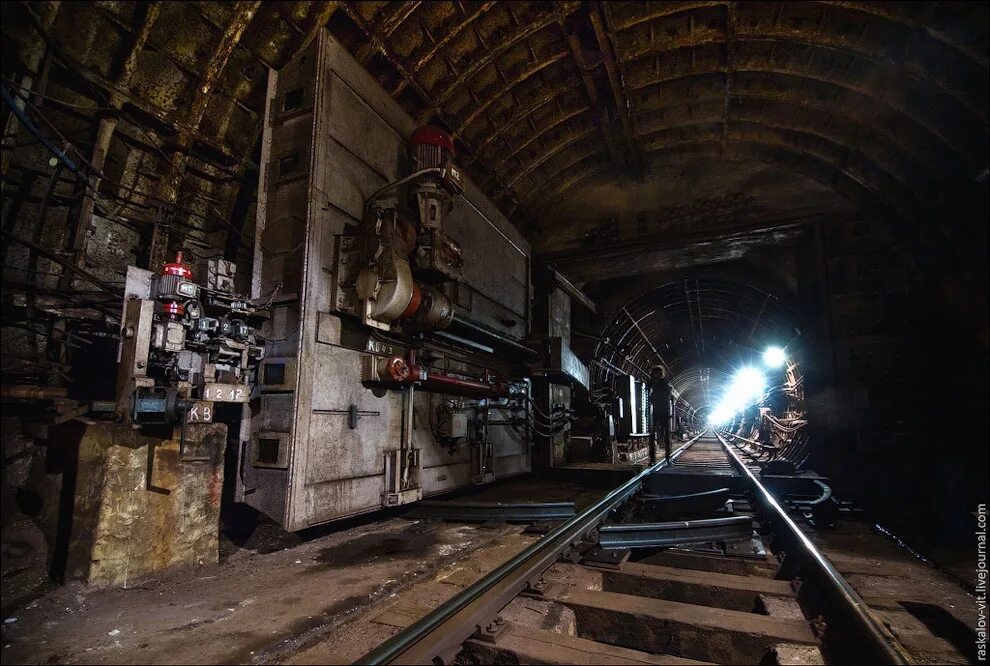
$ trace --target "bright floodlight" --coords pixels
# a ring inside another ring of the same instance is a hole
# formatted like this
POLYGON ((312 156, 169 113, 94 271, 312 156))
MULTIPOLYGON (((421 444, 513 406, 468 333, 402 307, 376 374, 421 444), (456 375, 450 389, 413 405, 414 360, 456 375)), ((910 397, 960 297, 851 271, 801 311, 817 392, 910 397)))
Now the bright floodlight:
POLYGON ((733 413, 726 407, 720 405, 714 409, 710 415, 708 420, 710 425, 718 426, 726 424, 732 417, 733 413))
POLYGON ((766 389, 766 376, 756 368, 750 367, 744 367, 735 374, 731 383, 721 401, 713 410, 709 418, 709 423, 716 426, 725 424, 736 414, 761 397, 766 389))
POLYGON ((751 367, 746 367, 739 370, 736 374, 729 390, 743 402, 761 395, 766 384, 766 378, 764 374, 755 368, 751 367))
POLYGON ((778 368, 784 365, 786 358, 785 352, 782 348, 775 346, 771 346, 766 349, 763 355, 763 360, 765 365, 770 368, 778 368))

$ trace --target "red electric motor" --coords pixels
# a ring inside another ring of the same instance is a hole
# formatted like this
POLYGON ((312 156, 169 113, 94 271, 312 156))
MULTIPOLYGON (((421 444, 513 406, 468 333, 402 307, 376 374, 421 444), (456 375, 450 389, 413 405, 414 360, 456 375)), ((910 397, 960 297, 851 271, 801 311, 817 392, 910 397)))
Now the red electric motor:
POLYGON ((431 169, 436 169, 441 171, 420 175, 409 185, 411 205, 419 211, 419 225, 421 229, 438 229, 442 227, 443 215, 449 212, 452 206, 452 195, 460 193, 463 189, 463 178, 459 169, 453 164, 454 146, 450 135, 436 127, 427 125, 416 130, 409 139, 409 155, 413 173, 431 169))
MULTIPOLYGON (((186 295, 183 293, 190 291, 192 279, 192 271, 187 265, 183 263, 182 252, 177 250, 175 261, 165 263, 162 270, 162 274, 160 291, 163 295, 170 296, 186 295)), ((173 298, 162 298, 162 312, 174 320, 182 317, 185 313, 185 308, 182 302, 173 298)), ((191 295, 195 296, 195 290, 191 295)))
POLYGON ((412 174, 416 175, 409 184, 409 204, 418 212, 417 237, 417 246, 414 263, 418 278, 433 281, 459 280, 462 276, 463 258, 460 244, 443 232, 444 217, 452 211, 454 196, 463 192, 463 176, 454 163, 454 145, 451 136, 439 128, 427 125, 419 128, 411 136, 408 143, 412 174))
POLYGON ((409 139, 410 158, 412 162, 412 170, 417 171, 429 168, 443 168, 452 164, 455 151, 452 139, 447 133, 436 127, 427 125, 416 130, 409 139))

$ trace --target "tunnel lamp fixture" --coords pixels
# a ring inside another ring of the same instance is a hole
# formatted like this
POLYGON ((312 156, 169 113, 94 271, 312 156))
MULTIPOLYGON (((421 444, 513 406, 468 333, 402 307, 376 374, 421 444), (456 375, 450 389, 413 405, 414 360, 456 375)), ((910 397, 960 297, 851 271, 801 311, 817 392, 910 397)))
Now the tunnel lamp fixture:
POLYGON ((784 349, 776 346, 771 346, 764 351, 763 358, 764 364, 769 368, 778 368, 783 366, 786 360, 786 355, 784 349))
POLYGON ((736 414, 757 400, 761 398, 766 388, 767 383, 766 376, 760 371, 752 367, 743 367, 735 374, 731 383, 721 401, 713 410, 709 418, 710 425, 717 426, 726 424, 736 414))

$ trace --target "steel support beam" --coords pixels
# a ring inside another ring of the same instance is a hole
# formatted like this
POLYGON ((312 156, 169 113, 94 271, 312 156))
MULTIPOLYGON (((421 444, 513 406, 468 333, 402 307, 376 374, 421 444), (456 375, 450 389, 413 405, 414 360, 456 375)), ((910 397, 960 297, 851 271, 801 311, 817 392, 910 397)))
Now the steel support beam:
POLYGON ((603 59, 616 106, 628 152, 627 157, 637 176, 642 174, 644 160, 636 139, 637 135, 634 123, 631 100, 626 87, 622 69, 622 63, 619 57, 616 32, 612 29, 607 3, 599 3, 604 20, 595 9, 588 13, 603 59))
MULTIPOLYGON (((74 266, 81 268, 85 265, 86 244, 95 209, 96 199, 113 136, 120 119, 119 113, 127 99, 130 82, 137 68, 139 57, 160 14, 161 2, 153 2, 147 5, 142 23, 135 36, 130 49, 123 62, 110 95, 109 104, 117 113, 104 117, 100 120, 95 141, 89 162, 91 170, 88 177, 89 185, 85 192, 75 228, 73 232, 71 253, 74 266)), ((66 288, 72 285, 67 274, 61 285, 66 288)))
MULTIPOLYGON (((593 66, 589 63, 576 32, 567 24, 568 14, 557 4, 555 8, 559 24, 564 35, 589 100, 595 125, 600 131, 612 164, 618 168, 623 165, 623 161, 611 134, 604 107, 599 97, 592 73, 593 66)), ((594 17, 593 12, 588 15, 594 17)))
POLYGON ((387 16, 383 18, 377 26, 372 25, 372 38, 359 49, 355 58, 364 66, 377 49, 381 47, 385 42, 419 6, 422 2, 416 1, 410 1, 397 4, 397 8, 387 16), (375 27, 380 28, 375 31, 375 27))
MULTIPOLYGON (((450 43, 482 16, 495 6, 496 2, 491 1, 482 3, 472 14, 466 16, 460 21, 455 23, 453 27, 439 40, 435 42, 431 49, 413 63, 409 70, 410 76, 414 75, 434 58, 450 43)), ((404 78, 391 93, 393 98, 397 97, 411 82, 411 78, 404 78)))
MULTIPOLYGON (((168 172, 159 191, 159 198, 171 207, 176 204, 187 172, 191 148, 194 140, 194 133, 198 132, 210 100, 231 55, 262 3, 258 1, 240 3, 234 8, 214 52, 204 69, 183 124, 189 131, 179 128, 179 143, 170 161, 168 172)), ((154 229, 149 256, 149 269, 156 270, 165 261, 170 245, 169 221, 167 217, 158 221, 154 229)), ((170 216, 174 212, 166 211, 166 216, 170 216)))
POLYGON ((549 268, 552 279, 561 289, 593 314, 597 314, 597 307, 594 301, 578 287, 571 282, 568 278, 559 271, 552 267, 549 268))

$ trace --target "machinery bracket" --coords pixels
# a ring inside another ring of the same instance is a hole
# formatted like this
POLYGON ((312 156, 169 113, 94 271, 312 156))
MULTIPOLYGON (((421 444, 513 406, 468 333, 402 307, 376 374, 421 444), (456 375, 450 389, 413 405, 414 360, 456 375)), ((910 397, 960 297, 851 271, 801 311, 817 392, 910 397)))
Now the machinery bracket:
POLYGON ((547 583, 541 576, 535 580, 528 581, 524 590, 525 595, 539 597, 543 596, 547 588, 547 583))
POLYGON ((473 637, 474 639, 483 641, 494 645, 500 637, 509 629, 510 623, 500 616, 496 616, 494 619, 483 626, 479 626, 473 637))
POLYGON ((416 488, 408 490, 383 495, 383 508, 391 507, 418 502, 422 496, 422 492, 420 488, 416 488))
POLYGON ((762 539, 756 536, 752 536, 751 538, 734 541, 726 541, 725 546, 726 555, 740 557, 756 559, 766 559, 767 555, 762 539))
POLYGON ((582 560, 582 564, 588 564, 602 568, 611 569, 621 569, 632 553, 630 549, 614 550, 607 550, 600 548, 593 548, 584 554, 582 560))
POLYGON ((416 502, 422 499, 422 490, 418 482, 419 458, 420 449, 400 449, 386 452, 385 457, 385 477, 386 489, 382 496, 382 506, 386 508, 416 502))
POLYGON ((357 428, 360 418, 370 416, 380 416, 380 411, 359 410, 357 404, 351 404, 346 410, 342 409, 319 409, 313 410, 313 413, 325 414, 346 415, 348 418, 348 425, 349 429, 353 430, 357 428))

